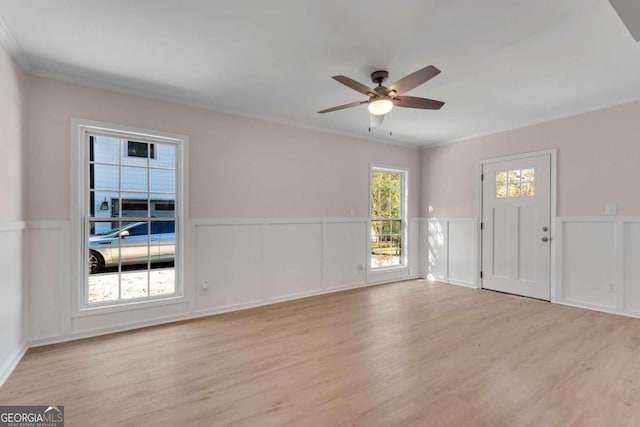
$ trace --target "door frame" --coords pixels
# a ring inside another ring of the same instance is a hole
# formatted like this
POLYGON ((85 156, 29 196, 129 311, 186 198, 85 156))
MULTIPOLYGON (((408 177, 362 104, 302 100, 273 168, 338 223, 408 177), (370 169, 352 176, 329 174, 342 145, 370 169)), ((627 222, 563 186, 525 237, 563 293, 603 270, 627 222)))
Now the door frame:
POLYGON ((546 155, 550 155, 550 247, 550 302, 554 303, 558 301, 557 290, 557 281, 556 248, 557 237, 556 233, 557 225, 557 148, 550 149, 479 160, 477 164, 477 219, 477 248, 476 271, 476 289, 482 289, 482 279, 480 276, 482 269, 482 262, 483 234, 481 228, 481 224, 483 220, 483 187, 482 174, 484 165, 492 163, 517 160, 546 155))

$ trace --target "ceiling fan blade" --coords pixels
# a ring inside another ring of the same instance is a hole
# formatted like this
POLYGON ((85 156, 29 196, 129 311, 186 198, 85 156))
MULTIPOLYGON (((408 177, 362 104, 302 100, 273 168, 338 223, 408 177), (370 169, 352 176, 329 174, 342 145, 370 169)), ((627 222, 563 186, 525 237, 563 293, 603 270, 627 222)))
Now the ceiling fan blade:
POLYGON ((384 114, 380 115, 370 114, 370 126, 371 128, 381 126, 384 120, 385 116, 384 114))
POLYGON ((375 95, 375 92, 370 88, 365 85, 354 80, 348 77, 341 75, 332 76, 333 79, 352 89, 356 90, 356 91, 365 95, 375 95))
POLYGON ((428 81, 438 75, 441 71, 434 66, 430 65, 413 73, 408 75, 389 86, 389 90, 395 90, 399 94, 404 93, 428 81))
POLYGON ((401 96, 393 99, 394 105, 401 107, 424 109, 438 110, 446 103, 439 101, 425 98, 406 96, 401 96))
POLYGON ((363 101, 359 101, 351 103, 333 107, 319 111, 317 112, 321 114, 322 114, 335 111, 352 107, 368 103, 368 99, 363 101))

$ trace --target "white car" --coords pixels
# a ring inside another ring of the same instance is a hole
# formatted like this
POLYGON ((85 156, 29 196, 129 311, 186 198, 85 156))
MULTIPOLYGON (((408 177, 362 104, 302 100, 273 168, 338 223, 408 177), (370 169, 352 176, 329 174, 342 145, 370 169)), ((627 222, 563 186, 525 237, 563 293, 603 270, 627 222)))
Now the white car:
POLYGON ((101 272, 107 267, 117 266, 119 262, 123 265, 152 263, 173 261, 175 257, 175 221, 154 222, 135 222, 99 235, 94 236, 89 238, 89 270, 91 274, 101 272), (149 223, 152 227, 149 233, 149 223))

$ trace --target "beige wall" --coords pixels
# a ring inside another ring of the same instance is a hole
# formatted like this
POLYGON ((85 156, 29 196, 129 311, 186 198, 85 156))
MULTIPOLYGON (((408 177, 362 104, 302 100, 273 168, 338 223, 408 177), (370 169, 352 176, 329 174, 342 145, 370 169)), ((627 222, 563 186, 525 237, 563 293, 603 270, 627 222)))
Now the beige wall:
POLYGON ((24 117, 26 93, 25 76, 0 44, 0 155, 2 159, 0 170, 0 342, 0 386, 6 378, 25 348, 26 340, 24 321, 24 285, 23 280, 24 220, 23 154, 24 131, 26 121, 24 117))
POLYGON ((69 205, 70 117, 80 118, 190 135, 190 213, 192 218, 249 218, 350 217, 352 209, 357 217, 368 217, 368 180, 370 163, 410 169, 409 216, 417 216, 419 209, 418 201, 419 155, 418 150, 375 143, 358 139, 271 123, 65 83, 32 76, 30 82, 33 102, 29 117, 31 131, 27 149, 27 213, 30 220, 69 220, 69 205))
POLYGON ((640 101, 590 113, 446 145, 424 150, 421 155, 421 215, 440 217, 476 217, 478 169, 479 160, 557 147, 558 159, 558 216, 580 216, 603 215, 605 202, 618 202, 618 215, 640 215, 640 200, 636 175, 640 169, 640 101))
POLYGON ((321 132, 286 126, 36 77, 30 77, 29 136, 26 149, 27 181, 27 215, 30 221, 28 257, 29 277, 29 328, 31 341, 40 344, 164 321, 203 315, 380 282, 408 279, 419 275, 419 222, 412 218, 409 228, 408 266, 397 270, 368 272, 366 245, 369 197, 369 177, 370 163, 409 169, 409 216, 416 217, 418 210, 420 151, 321 132), (194 234, 187 234, 185 244, 184 299, 155 306, 137 305, 126 311, 95 312, 85 316, 74 316, 69 297, 74 298, 80 285, 74 274, 78 269, 69 249, 74 230, 68 227, 70 216, 70 175, 71 142, 70 121, 71 117, 190 135, 190 212, 194 234), (309 221, 305 218, 346 218, 353 214, 357 219, 309 221), (252 218, 273 218, 277 221, 256 221, 252 218))
POLYGON ((24 118, 26 107, 26 94, 25 75, 0 44, 0 151, 3 162, 0 172, 0 220, 17 221, 24 219, 23 210, 23 158, 22 154, 24 135, 24 118))

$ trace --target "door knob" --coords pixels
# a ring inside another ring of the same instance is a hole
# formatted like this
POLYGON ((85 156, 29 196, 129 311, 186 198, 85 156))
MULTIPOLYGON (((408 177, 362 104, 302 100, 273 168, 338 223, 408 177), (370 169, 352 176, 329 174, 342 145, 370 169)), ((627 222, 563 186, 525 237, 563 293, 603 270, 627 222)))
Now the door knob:
POLYGON ((543 232, 547 232, 548 231, 548 227, 547 226, 543 226, 542 229, 543 232))
POLYGON ((546 242, 550 239, 549 238, 545 236, 540 239, 544 242, 546 242))

